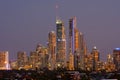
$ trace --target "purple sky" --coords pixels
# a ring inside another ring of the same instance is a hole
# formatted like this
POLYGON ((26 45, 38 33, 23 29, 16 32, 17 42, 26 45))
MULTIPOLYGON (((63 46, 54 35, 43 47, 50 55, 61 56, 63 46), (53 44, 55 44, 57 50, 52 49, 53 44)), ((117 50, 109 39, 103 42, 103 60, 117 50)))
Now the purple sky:
POLYGON ((120 47, 120 0, 0 0, 0 51, 9 51, 10 57, 11 60, 16 59, 16 55, 18 51, 26 51, 28 55, 30 53, 29 52, 34 50, 37 44, 40 43, 44 45, 46 45, 46 44, 48 37, 48 32, 56 29, 55 22, 55 18, 56 14, 55 5, 58 4, 59 6, 58 11, 57 9, 58 14, 64 22, 66 30, 68 30, 68 19, 72 17, 72 16, 76 16, 77 18, 77 26, 81 32, 85 33, 84 34, 88 49, 89 52, 91 52, 93 46, 97 46, 100 52, 101 58, 104 61, 107 54, 108 53, 112 53, 112 50, 117 47, 120 47))

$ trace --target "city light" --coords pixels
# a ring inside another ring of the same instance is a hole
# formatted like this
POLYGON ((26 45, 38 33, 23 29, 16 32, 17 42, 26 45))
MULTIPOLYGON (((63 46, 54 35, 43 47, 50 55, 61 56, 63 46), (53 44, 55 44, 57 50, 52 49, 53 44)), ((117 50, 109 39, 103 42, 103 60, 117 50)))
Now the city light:
POLYGON ((120 48, 115 48, 115 50, 120 50, 120 48))

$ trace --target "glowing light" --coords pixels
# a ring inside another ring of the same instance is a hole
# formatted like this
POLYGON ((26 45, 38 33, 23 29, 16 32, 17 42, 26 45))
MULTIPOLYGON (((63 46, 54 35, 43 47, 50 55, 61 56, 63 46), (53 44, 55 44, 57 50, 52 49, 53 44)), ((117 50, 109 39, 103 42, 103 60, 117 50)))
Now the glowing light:
POLYGON ((59 38, 57 41, 61 41, 59 38))
POLYGON ((62 41, 67 41, 64 39, 62 39, 62 41))
POLYGON ((51 31, 51 33, 56 33, 53 31, 51 31))
POLYGON ((120 48, 115 48, 115 50, 120 50, 120 48))
POLYGON ((93 49, 97 49, 95 45, 93 48, 93 49))
POLYGON ((58 64, 58 68, 59 67, 62 65, 58 64))
POLYGON ((5 61, 4 63, 6 64, 8 62, 5 61))
POLYGON ((60 20, 56 20, 56 24, 61 24, 63 22, 60 20))

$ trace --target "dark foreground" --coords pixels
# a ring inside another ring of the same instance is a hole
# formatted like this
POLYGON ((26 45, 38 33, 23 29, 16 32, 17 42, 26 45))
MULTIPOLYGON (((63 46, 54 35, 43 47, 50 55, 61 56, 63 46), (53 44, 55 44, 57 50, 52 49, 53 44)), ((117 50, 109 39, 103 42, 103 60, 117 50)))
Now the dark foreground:
POLYGON ((109 73, 103 72, 101 73, 102 72, 95 73, 97 72, 88 72, 72 71, 56 70, 52 71, 48 70, 0 70, 0 80, 120 80, 120 74, 119 72, 115 72, 109 73))

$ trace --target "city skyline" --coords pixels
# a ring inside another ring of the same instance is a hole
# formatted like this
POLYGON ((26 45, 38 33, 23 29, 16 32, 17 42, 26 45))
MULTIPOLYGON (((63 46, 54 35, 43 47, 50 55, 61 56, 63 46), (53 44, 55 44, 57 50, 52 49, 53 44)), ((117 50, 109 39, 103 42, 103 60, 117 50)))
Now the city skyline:
MULTIPOLYGON (((28 54, 35 49, 35 46, 39 43, 45 46, 46 46, 48 38, 48 33, 53 30, 56 31, 55 19, 56 15, 56 11, 55 7, 57 3, 58 5, 58 14, 61 18, 65 24, 65 28, 68 32, 68 21, 70 17, 76 16, 77 18, 77 26, 79 29, 84 35, 88 50, 89 54, 91 52, 93 47, 97 45, 97 49, 99 49, 102 60, 106 60, 107 54, 112 52, 114 48, 119 47, 119 40, 120 42, 119 33, 119 29, 120 23, 119 25, 120 17, 120 12, 119 7, 120 7, 119 3, 120 1, 115 1, 109 0, 103 1, 94 1, 96 0, 88 1, 90 0, 84 1, 71 1, 73 0, 61 1, 56 0, 48 1, 31 1, 33 0, 26 1, 22 0, 20 1, 10 0, 12 1, 5 0, 7 1, 1 0, 0 3, 0 12, 1 10, 0 17, 1 17, 0 22, 0 35, 1 39, 0 44, 0 50, 3 51, 9 51, 10 59, 16 59, 16 55, 18 51, 26 51, 27 53, 28 54)), ((68 36, 68 33, 65 34, 68 36)))

